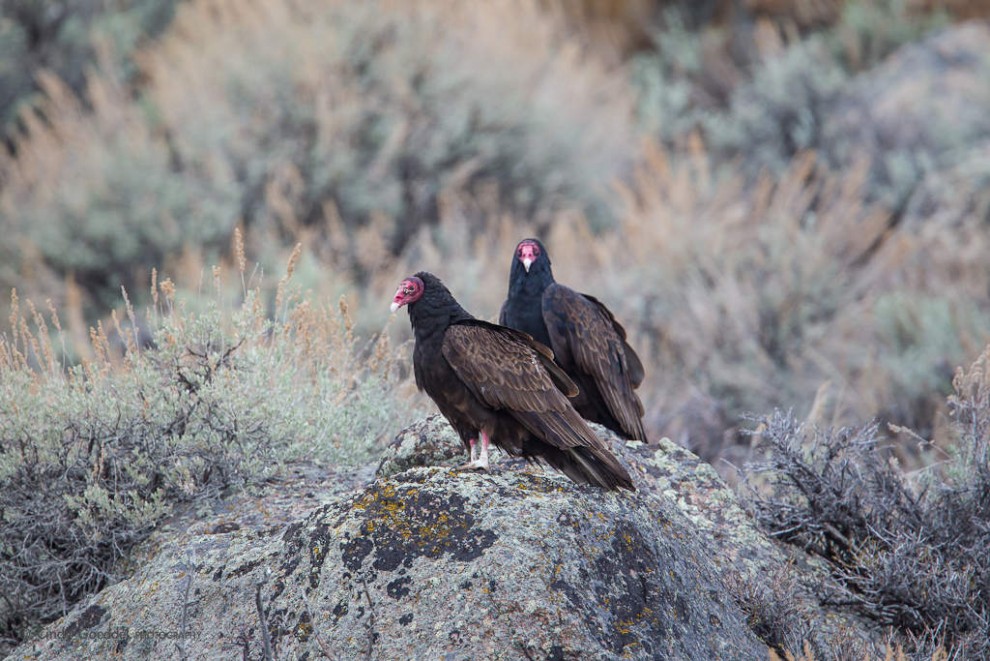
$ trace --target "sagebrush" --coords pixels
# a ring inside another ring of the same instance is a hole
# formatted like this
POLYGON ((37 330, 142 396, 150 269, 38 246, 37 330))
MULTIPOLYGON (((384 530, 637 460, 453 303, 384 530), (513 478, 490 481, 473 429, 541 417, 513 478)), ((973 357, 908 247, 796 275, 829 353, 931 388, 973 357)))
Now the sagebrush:
POLYGON ((187 310, 168 279, 160 284, 155 307, 144 320, 154 331, 145 336, 133 308, 113 327, 92 330, 92 358, 72 367, 63 363, 61 324, 54 310, 43 313, 14 297, 11 329, 0 338, 0 465, 0 644, 15 645, 30 627, 62 616, 77 601, 118 577, 118 563, 181 503, 221 497, 232 488, 251 487, 293 461, 306 460, 338 468, 368 461, 398 429, 396 362, 384 336, 368 344, 355 338, 345 301, 338 310, 299 300, 285 280, 275 295, 275 317, 268 316, 259 289, 241 290, 242 303, 229 303, 218 271, 214 304, 200 313, 187 310))
POLYGON ((832 604, 847 607, 907 635, 908 649, 918 658, 930 658, 941 647, 949 658, 985 658, 990 652, 990 558, 985 551, 990 543, 990 369, 990 346, 968 371, 958 370, 949 404, 954 442, 950 447, 928 449, 940 456, 928 469, 906 472, 896 459, 897 451, 875 425, 827 430, 799 424, 792 416, 780 413, 760 419, 755 433, 769 457, 750 474, 752 508, 758 521, 771 534, 827 561, 832 579, 820 589, 824 598, 832 604))

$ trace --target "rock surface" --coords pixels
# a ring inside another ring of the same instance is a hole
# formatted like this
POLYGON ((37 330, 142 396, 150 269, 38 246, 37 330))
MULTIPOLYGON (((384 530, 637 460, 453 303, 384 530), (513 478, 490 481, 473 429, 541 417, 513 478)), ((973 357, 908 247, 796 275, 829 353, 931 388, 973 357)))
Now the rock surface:
MULTIPOLYGON (((411 426, 400 432, 384 451, 376 473, 376 477, 389 477, 414 467, 430 466, 437 467, 457 467, 468 461, 468 456, 463 444, 453 432, 444 418, 439 415, 432 415, 419 424, 411 426)), ((514 460, 503 453, 498 447, 490 446, 490 461, 494 464, 516 461, 516 465, 522 466, 526 462, 519 460, 514 460)))
MULTIPOLYGON (((637 483, 637 493, 611 493, 574 484, 554 473, 502 461, 489 473, 458 472, 448 468, 412 466, 394 473, 396 455, 427 459, 453 445, 450 462, 464 461, 460 442, 446 424, 433 417, 401 433, 374 481, 341 494, 328 487, 325 501, 286 525, 251 519, 231 522, 229 513, 192 525, 156 546, 157 552, 132 576, 85 601, 33 641, 19 647, 11 658, 264 658, 265 630, 273 658, 399 658, 716 659, 767 658, 767 646, 809 640, 818 658, 836 658, 838 650, 865 649, 871 633, 848 620, 823 611, 810 597, 796 594, 787 615, 780 613, 768 628, 751 597, 774 576, 795 575, 789 580, 797 586, 818 570, 796 562, 758 532, 712 468, 672 444, 623 443, 603 429, 637 483)), ((318 499, 312 483, 290 486, 318 499)))

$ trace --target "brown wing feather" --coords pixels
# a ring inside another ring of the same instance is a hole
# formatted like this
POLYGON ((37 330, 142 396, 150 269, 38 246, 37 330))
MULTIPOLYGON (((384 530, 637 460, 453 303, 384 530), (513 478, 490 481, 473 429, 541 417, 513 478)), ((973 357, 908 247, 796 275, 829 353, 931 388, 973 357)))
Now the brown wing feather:
POLYGON ((487 329, 506 342, 511 342, 528 347, 534 351, 538 361, 547 371, 554 385, 568 397, 575 397, 578 393, 578 387, 568 375, 555 361, 552 349, 537 341, 528 334, 522 331, 480 320, 473 320, 456 325, 463 328, 474 327, 487 329))
POLYGON ((488 324, 458 324, 447 329, 442 346, 443 355, 466 387, 482 402, 492 408, 510 412, 517 421, 538 437, 558 448, 586 446, 604 449, 605 445, 586 424, 569 403, 566 396, 557 388, 547 368, 561 370, 557 365, 542 361, 543 353, 531 345, 544 346, 531 340, 528 335, 515 330, 488 324))
MULTIPOLYGON (((590 429, 555 383, 551 371, 561 369, 552 362, 552 352, 520 331, 482 322, 473 321, 450 326, 445 333, 442 346, 442 354, 457 376, 479 401, 494 409, 509 413, 526 430, 547 445, 534 453, 579 482, 592 482, 606 488, 635 488, 627 472, 612 454, 606 443, 590 429)), ((561 370, 561 375, 576 391, 576 387, 561 370)))
POLYGON ((587 294, 577 294, 596 305, 599 311, 606 317, 621 340, 623 345, 627 366, 627 372, 634 388, 638 388, 642 383, 645 377, 645 370, 641 361, 634 349, 627 343, 627 334, 624 328, 615 318, 611 311, 600 301, 596 298, 587 294))
MULTIPOLYGON (((537 344, 522 333, 487 324, 459 324, 449 327, 443 339, 442 353, 458 376, 480 401, 495 409, 505 409, 539 413, 568 409, 567 398, 555 384, 546 366, 545 356, 533 345, 537 344)), ((563 375, 572 386, 570 379, 563 375)), ((552 357, 552 352, 544 348, 552 357)))
POLYGON ((543 299, 544 316, 551 340, 565 365, 569 362, 579 372, 585 374, 592 379, 608 410, 625 431, 635 438, 646 440, 642 425, 643 405, 634 389, 642 379, 642 364, 625 341, 625 331, 607 308, 594 298, 585 296, 559 284, 548 286, 543 299), (635 357, 634 361, 629 360, 629 354, 635 357))

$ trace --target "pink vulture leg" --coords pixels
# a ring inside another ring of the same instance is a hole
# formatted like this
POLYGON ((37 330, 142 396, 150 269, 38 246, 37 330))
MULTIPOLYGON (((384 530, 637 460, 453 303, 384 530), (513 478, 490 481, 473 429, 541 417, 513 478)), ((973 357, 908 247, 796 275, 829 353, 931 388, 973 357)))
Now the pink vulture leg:
POLYGON ((480 455, 477 461, 479 467, 485 470, 489 470, 489 444, 490 440, 488 435, 483 429, 480 433, 481 437, 482 446, 480 455))
POLYGON ((470 447, 470 461, 462 465, 462 469, 468 469, 489 470, 489 456, 488 452, 489 442, 489 438, 486 432, 480 431, 481 441, 481 446, 480 457, 476 452, 476 443, 475 439, 470 439, 469 443, 470 447))

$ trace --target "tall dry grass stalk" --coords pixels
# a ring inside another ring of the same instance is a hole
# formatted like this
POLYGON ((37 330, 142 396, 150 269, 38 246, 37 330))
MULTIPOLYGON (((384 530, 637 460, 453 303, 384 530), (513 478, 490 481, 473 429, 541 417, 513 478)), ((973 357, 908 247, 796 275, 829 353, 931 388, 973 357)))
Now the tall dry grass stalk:
POLYGON ((0 588, 5 598, 0 614, 0 636, 5 644, 18 641, 31 626, 50 622, 118 576, 121 561, 181 502, 204 502, 221 497, 230 487, 250 487, 296 462, 316 463, 332 470, 369 462, 418 410, 397 399, 401 361, 384 338, 357 338, 346 301, 334 304, 303 300, 291 279, 292 263, 279 285, 280 319, 271 319, 262 301, 269 294, 254 287, 236 304, 228 296, 228 269, 214 267, 213 302, 202 311, 195 295, 178 293, 170 278, 155 283, 155 308, 142 315, 124 295, 124 311, 90 328, 86 357, 77 366, 63 363, 62 324, 52 304, 48 315, 13 292, 9 331, 0 332, 0 500, 0 552, 0 588), (149 343, 137 329, 149 326, 155 331, 149 343))
MULTIPOLYGON (((93 74, 87 108, 54 79, 43 78, 47 100, 17 140, 17 156, 0 155, 0 229, 22 238, 14 264, 0 268, 25 300, 52 300, 70 334, 66 344, 77 359, 99 362, 106 336, 139 345, 142 301, 120 301, 121 288, 137 297, 150 279, 152 313, 184 330, 187 316, 204 312, 220 298, 280 325, 299 313, 289 302, 345 299, 354 339, 379 335, 387 320, 387 301, 400 278, 422 268, 436 272, 475 315, 494 320, 502 303, 513 246, 524 236, 539 235, 548 243, 559 281, 603 299, 615 311, 648 364, 643 393, 651 435, 666 434, 698 450, 733 437, 741 413, 785 406, 823 423, 881 415, 901 424, 931 426, 936 390, 947 384, 953 364, 984 345, 986 318, 987 237, 974 213, 949 228, 946 218, 908 228, 892 223, 884 209, 865 205, 867 164, 832 173, 811 153, 799 154, 782 173, 747 183, 740 164, 714 162, 700 138, 691 135, 676 154, 640 143, 632 128, 636 102, 625 77, 563 26, 560 14, 612 21, 650 10, 640 2, 589 2, 571 6, 528 0, 488 3, 380 0, 193 0, 182 5, 171 29, 138 57, 145 81, 143 102, 136 104, 108 70, 93 74), (89 341, 95 291, 103 291, 101 311, 117 306, 89 341), (261 265, 248 274, 247 255, 261 265)), ((18 351, 49 362, 42 349, 25 346, 19 334, 11 338, 18 351)), ((391 324, 392 346, 409 338, 405 324, 391 324)))
MULTIPOLYGON (((788 407, 820 425, 851 423, 876 416, 931 432, 937 428, 942 397, 943 361, 965 362, 984 345, 990 326, 974 302, 990 276, 990 269, 974 256, 989 247, 987 233, 975 224, 945 228, 896 226, 885 209, 864 203, 868 164, 832 173, 811 153, 801 153, 778 179, 768 175, 748 187, 741 175, 712 164, 702 143, 695 138, 688 153, 675 155, 649 145, 630 184, 618 187, 622 210, 616 230, 595 231, 580 214, 557 213, 545 231, 474 196, 451 194, 444 197, 439 227, 419 232, 399 259, 374 274, 363 300, 382 308, 400 278, 422 268, 443 277, 465 307, 481 318, 495 319, 505 295, 513 248, 521 238, 538 233, 547 244, 558 281, 602 299, 615 312, 646 362, 647 378, 642 388, 649 436, 668 435, 713 460, 720 455, 735 463, 746 457, 746 448, 721 454, 746 413, 788 407), (463 218, 481 214, 488 229, 482 237, 471 232, 463 218)), ((393 330, 400 340, 409 338, 403 325, 393 330)))
POLYGON ((612 287, 631 293, 623 299, 635 333, 648 345, 666 381, 653 398, 654 412, 682 434, 695 425, 676 420, 678 407, 698 391, 732 412, 782 406, 815 413, 822 424, 909 412, 897 409, 894 379, 888 363, 912 358, 898 355, 880 317, 889 298, 910 291, 904 311, 929 299, 943 301, 963 313, 956 324, 940 331, 954 336, 955 360, 965 359, 960 350, 978 349, 986 335, 967 314, 968 296, 975 296, 990 272, 967 256, 975 246, 987 246, 987 234, 970 227, 960 237, 929 226, 920 231, 891 225, 887 211, 864 204, 867 163, 839 173, 827 171, 811 153, 799 155, 780 179, 762 178, 753 189, 744 189, 741 177, 717 176, 699 147, 675 164, 664 153, 650 149, 632 185, 622 190, 625 203, 621 232, 586 244, 597 248, 572 262, 594 265, 612 287), (830 406, 810 406, 825 383, 830 406), (624 268, 627 259, 640 268, 624 268), (940 260, 958 260, 954 267, 940 260))
MULTIPOLYGON (((624 78, 590 52, 537 0, 474 4, 450 0, 430 1, 201 0, 182 4, 170 29, 135 57, 142 72, 142 99, 138 103, 109 66, 96 67, 90 76, 85 104, 52 75, 41 77, 44 99, 37 112, 27 114, 14 152, 0 154, 0 228, 21 243, 0 271, 0 284, 15 286, 28 298, 52 298, 60 310, 67 306, 66 280, 72 279, 81 309, 90 322, 118 303, 121 284, 131 293, 143 291, 153 266, 182 286, 199 289, 205 262, 217 262, 216 252, 228 252, 243 275, 247 250, 272 274, 286 257, 282 245, 304 244, 300 277, 315 292, 335 297, 376 278, 421 225, 434 225, 441 198, 469 190, 472 196, 493 195, 518 213, 522 208, 545 226, 557 208, 586 205, 602 211, 609 181, 627 167, 635 140, 631 124, 635 99, 624 78), (331 264, 331 274, 315 274, 306 259, 331 264)), ((476 234, 485 231, 478 216, 465 216, 476 234)), ((86 323, 77 341, 82 356, 86 323)))

